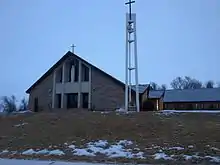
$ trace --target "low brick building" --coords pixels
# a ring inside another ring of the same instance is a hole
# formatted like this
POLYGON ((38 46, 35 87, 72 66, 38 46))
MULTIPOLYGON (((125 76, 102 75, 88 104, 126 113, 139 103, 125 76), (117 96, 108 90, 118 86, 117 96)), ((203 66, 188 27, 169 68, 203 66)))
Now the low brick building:
POLYGON ((204 110, 215 110, 220 109, 220 88, 203 88, 199 89, 182 89, 184 90, 179 89, 175 90, 176 89, 161 91, 163 90, 154 91, 150 90, 147 95, 147 91, 146 91, 141 95, 143 95, 142 99, 142 103, 147 100, 152 102, 154 106, 154 110, 161 110, 165 109, 172 110, 197 110, 195 109, 204 110))

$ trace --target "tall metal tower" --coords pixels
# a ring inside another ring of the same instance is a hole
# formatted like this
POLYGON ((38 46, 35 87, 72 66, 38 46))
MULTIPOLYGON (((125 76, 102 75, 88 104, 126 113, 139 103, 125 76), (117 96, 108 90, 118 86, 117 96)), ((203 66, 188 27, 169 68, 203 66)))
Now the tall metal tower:
POLYGON ((132 9, 131 8, 133 3, 135 3, 135 1, 128 0, 130 1, 124 4, 129 6, 129 11, 130 12, 126 13, 126 51, 125 75, 126 73, 125 80, 125 109, 126 111, 130 110, 134 110, 134 109, 138 112, 140 111, 139 98, 139 93, 138 74, 138 68, 137 49, 137 44, 136 25, 136 13, 132 13, 132 9), (135 101, 136 102, 132 103, 132 78, 135 78, 135 88, 136 90, 135 101), (134 71, 134 77, 132 77, 132 71, 134 71))

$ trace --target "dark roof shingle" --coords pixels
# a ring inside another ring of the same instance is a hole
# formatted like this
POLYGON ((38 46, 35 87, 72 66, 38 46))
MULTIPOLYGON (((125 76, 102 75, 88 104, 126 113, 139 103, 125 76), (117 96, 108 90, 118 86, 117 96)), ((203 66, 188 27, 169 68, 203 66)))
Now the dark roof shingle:
POLYGON ((200 89, 193 89, 175 90, 167 90, 165 93, 163 101, 166 102, 207 102, 220 101, 220 88, 204 88, 200 89))

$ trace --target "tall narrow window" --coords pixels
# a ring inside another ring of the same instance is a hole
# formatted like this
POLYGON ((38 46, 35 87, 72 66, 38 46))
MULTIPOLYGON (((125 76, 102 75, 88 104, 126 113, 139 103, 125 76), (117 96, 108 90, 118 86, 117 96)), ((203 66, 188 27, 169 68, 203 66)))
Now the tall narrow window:
POLYGON ((60 67, 56 73, 56 82, 61 83, 62 83, 62 66, 61 69, 60 67))
POLYGON ((82 81, 89 81, 89 68, 83 64, 82 65, 82 72, 81 77, 82 75, 82 81))
POLYGON ((88 108, 88 93, 82 93, 82 107, 84 108, 88 108))
POLYGON ((57 108, 61 108, 61 94, 56 94, 56 100, 57 108))
POLYGON ((34 112, 38 112, 39 111, 38 102, 38 98, 36 98, 38 97, 34 98, 34 112))
POLYGON ((77 82, 79 81, 79 61, 77 59, 75 62, 75 68, 74 81, 77 82))

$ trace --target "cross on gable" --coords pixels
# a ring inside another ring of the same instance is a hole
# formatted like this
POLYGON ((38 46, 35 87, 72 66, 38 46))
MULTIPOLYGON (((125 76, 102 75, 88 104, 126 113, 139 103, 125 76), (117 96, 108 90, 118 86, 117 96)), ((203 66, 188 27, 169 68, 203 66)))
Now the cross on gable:
POLYGON ((74 52, 74 48, 77 47, 73 44, 71 45, 72 51, 73 54, 74 52))

